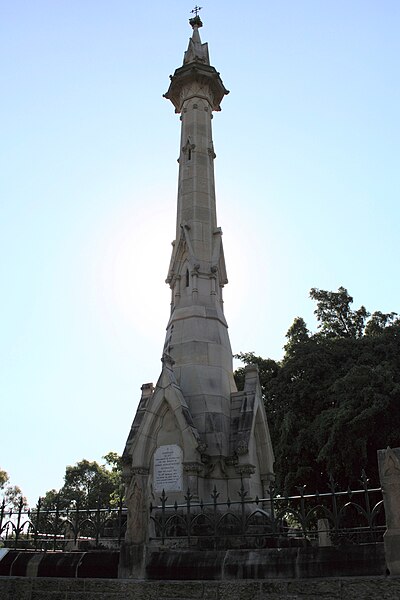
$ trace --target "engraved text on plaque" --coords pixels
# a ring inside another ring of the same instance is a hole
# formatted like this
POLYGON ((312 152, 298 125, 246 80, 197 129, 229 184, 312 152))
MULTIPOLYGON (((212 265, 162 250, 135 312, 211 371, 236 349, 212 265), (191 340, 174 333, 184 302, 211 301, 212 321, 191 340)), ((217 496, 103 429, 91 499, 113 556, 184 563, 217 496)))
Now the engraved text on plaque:
POLYGON ((153 488, 155 492, 168 491, 182 491, 183 483, 182 456, 182 449, 176 444, 160 446, 156 451, 154 455, 154 475, 153 488))

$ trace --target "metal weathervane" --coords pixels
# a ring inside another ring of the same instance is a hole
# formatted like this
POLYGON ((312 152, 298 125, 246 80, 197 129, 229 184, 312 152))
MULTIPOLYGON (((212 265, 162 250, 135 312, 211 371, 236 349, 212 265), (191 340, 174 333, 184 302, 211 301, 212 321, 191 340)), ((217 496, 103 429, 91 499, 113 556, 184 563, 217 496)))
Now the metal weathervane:
POLYGON ((196 5, 192 11, 191 9, 191 14, 194 14, 196 18, 197 16, 198 18, 198 15, 199 11, 203 8, 201 7, 196 5))

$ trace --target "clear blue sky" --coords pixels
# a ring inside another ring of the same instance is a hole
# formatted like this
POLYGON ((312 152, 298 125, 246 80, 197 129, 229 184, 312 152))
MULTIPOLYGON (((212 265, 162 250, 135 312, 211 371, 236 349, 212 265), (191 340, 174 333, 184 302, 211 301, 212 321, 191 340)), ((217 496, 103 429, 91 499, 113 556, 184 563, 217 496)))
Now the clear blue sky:
MULTIPOLYGON (((2 426, 0 465, 23 490, 32 504, 48 489, 61 487, 66 465, 84 458, 99 460, 107 451, 123 449, 143 383, 157 380, 169 308, 169 291, 165 283, 174 231, 180 121, 171 104, 162 98, 174 69, 180 65, 191 31, 187 21, 192 4, 181 0, 144 2, 91 0, 2 0, 0 42, 2 90, 0 97, 0 210, 1 290, 0 385, 2 426)), ((212 61, 230 92, 213 120, 219 224, 223 230, 229 280, 224 297, 233 351, 254 351, 262 356, 281 359, 286 330, 297 315, 303 316, 313 331, 316 327, 308 291, 312 286, 332 290, 343 284, 354 297, 355 307, 363 303, 369 310, 400 311, 399 249, 400 147, 399 105, 400 7, 398 0, 215 1, 202 3, 202 40, 208 42, 212 61)))

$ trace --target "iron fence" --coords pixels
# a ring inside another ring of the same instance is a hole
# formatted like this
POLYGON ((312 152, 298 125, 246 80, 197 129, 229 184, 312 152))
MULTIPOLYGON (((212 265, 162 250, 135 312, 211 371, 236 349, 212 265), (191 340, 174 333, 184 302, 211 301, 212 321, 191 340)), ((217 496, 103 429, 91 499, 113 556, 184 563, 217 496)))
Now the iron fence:
MULTIPOLYGON (((289 496, 279 495, 272 485, 266 498, 249 498, 242 482, 237 498, 219 502, 220 495, 215 487, 208 502, 196 499, 189 489, 184 497, 185 503, 168 504, 168 495, 163 490, 157 505, 150 504, 149 510, 150 528, 150 541, 160 545, 179 547, 195 547, 200 549, 280 547, 302 545, 333 545, 371 543, 381 542, 386 527, 381 488, 370 488, 367 477, 363 472, 360 489, 338 492, 332 479, 327 493, 307 494, 304 487, 299 488, 299 494, 289 496)), ((118 548, 125 536, 127 521, 127 510, 121 498, 117 507, 103 507, 99 504, 93 509, 76 506, 66 509, 58 499, 51 509, 43 507, 40 499, 35 509, 25 509, 22 499, 17 509, 8 509, 4 501, 0 508, 0 545, 22 549, 49 550, 71 550, 95 548, 118 548)))
POLYGON ((150 507, 152 527, 152 538, 162 544, 184 547, 211 548, 257 548, 314 545, 335 546, 349 544, 374 543, 381 542, 386 527, 381 488, 369 488, 367 476, 363 473, 359 490, 338 491, 332 479, 327 493, 305 494, 305 487, 300 488, 298 495, 280 496, 271 484, 267 498, 249 499, 242 482, 237 501, 218 502, 219 492, 214 488, 209 502, 197 501, 189 489, 185 497, 185 504, 169 504, 166 493, 162 492, 159 505, 150 507))
POLYGON ((73 550, 89 548, 118 548, 125 534, 126 526, 127 511, 121 498, 117 507, 102 507, 99 502, 95 509, 81 508, 78 503, 72 508, 64 508, 61 500, 57 500, 52 509, 44 507, 40 498, 35 509, 26 509, 22 499, 16 509, 7 509, 4 500, 0 508, 0 541, 3 546, 23 549, 46 550, 73 550))

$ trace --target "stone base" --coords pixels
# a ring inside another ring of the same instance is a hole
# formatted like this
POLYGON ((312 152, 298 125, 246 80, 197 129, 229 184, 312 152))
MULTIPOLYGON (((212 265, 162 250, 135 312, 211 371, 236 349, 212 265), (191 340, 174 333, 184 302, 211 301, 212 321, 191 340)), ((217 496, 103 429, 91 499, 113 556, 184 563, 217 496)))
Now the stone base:
POLYGON ((294 580, 272 580, 200 581, 144 581, 105 579, 76 579, 48 578, 0 577, 0 600, 94 600, 107 600, 113 599, 136 600, 142 599, 151 600, 169 600, 173 599, 186 600, 265 600, 273 598, 277 600, 358 600, 385 599, 398 600, 400 596, 400 578, 371 577, 294 580))
POLYGON ((237 580, 281 578, 291 578, 295 579, 310 578, 365 576, 372 575, 385 575, 386 569, 383 543, 339 547, 326 547, 318 548, 308 547, 286 548, 275 548, 256 550, 235 550, 205 551, 182 549, 178 550, 148 549, 144 578, 152 580, 237 580))
POLYGON ((384 535, 384 544, 386 560, 387 567, 391 575, 400 575, 400 529, 395 529, 393 530, 387 530, 384 535))
POLYGON ((62 552, 24 551, 12 549, 4 549, 3 556, 0 562, 0 577, 13 576, 43 578, 47 577, 62 578, 117 578, 118 574, 119 552, 115 551, 62 552))
POLYGON ((141 579, 145 578, 146 546, 124 542, 121 544, 118 573, 118 577, 122 579, 141 579))
POLYGON ((274 548, 258 550, 200 550, 156 548, 124 543, 120 552, 97 552, 51 553, 10 550, 0 561, 0 577, 18 576, 26 578, 36 577, 71 578, 87 579, 94 578, 112 578, 144 580, 194 580, 201 581, 210 580, 219 581, 283 579, 294 579, 364 576, 385 576, 386 568, 383 544, 369 544, 336 548, 332 547, 318 548, 308 547, 274 548))

